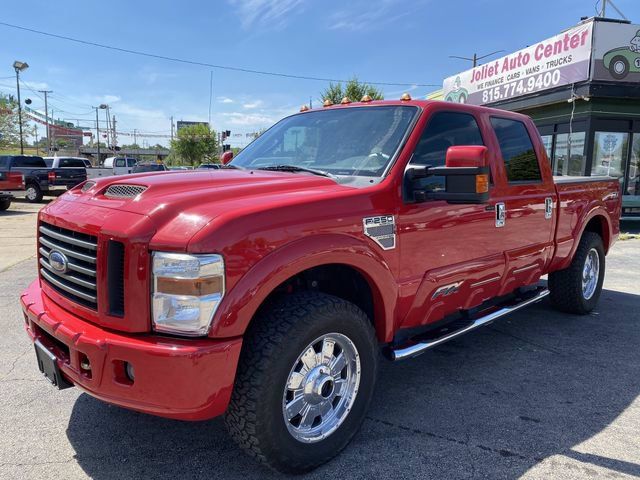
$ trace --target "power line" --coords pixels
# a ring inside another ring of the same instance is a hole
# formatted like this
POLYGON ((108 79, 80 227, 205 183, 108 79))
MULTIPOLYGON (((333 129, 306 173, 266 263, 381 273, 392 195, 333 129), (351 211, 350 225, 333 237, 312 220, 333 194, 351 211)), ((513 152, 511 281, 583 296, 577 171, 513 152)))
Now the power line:
MULTIPOLYGON (((180 63, 232 71, 255 74, 288 78, 303 80, 343 83, 349 82, 346 80, 289 74, 277 72, 273 72, 206 63, 206 62, 184 59, 146 52, 118 47, 75 38, 51 33, 0 21, 0 25, 28 32, 81 44, 136 55, 180 63)), ((440 87, 440 84, 405 83, 391 82, 382 82, 362 81, 371 85, 390 86, 409 86, 432 87, 440 87)))

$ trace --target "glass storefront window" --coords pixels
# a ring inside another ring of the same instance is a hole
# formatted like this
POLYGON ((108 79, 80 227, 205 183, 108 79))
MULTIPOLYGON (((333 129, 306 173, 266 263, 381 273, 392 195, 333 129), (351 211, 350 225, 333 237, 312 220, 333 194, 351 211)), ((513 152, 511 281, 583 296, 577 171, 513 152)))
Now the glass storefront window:
POLYGON ((636 132, 633 136, 633 140, 631 148, 631 159, 627 181, 626 193, 630 195, 640 195, 640 134, 636 132))
POLYGON ((553 135, 542 135, 541 138, 546 152, 550 162, 551 162, 552 156, 552 147, 553 135))
POLYGON ((593 162, 592 164, 591 175, 605 175, 620 178, 624 177, 626 159, 627 158, 629 134, 620 132, 595 132, 593 162))
POLYGON ((554 152, 554 160, 555 164, 553 170, 555 175, 581 176, 585 174, 586 163, 585 148, 585 132, 573 132, 571 136, 571 141, 569 145, 569 134, 557 134, 554 152))

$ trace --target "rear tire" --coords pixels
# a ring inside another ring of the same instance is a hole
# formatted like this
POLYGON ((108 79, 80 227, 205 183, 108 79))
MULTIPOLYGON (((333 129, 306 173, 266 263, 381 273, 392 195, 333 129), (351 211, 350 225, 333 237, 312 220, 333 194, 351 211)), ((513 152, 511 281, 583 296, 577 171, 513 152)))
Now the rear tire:
POLYGON ((592 311, 597 304, 601 293, 605 272, 605 255, 602 238, 594 232, 584 232, 574 257, 569 267, 549 274, 549 282, 550 298, 553 306, 559 310, 564 312, 584 315, 592 311))
POLYGON ((379 352, 373 328, 367 316, 357 306, 333 296, 312 292, 306 292, 287 296, 277 300, 259 314, 246 333, 231 401, 225 417, 225 423, 231 436, 240 447, 263 464, 283 473, 303 473, 325 463, 339 453, 349 442, 358 430, 365 417, 375 386, 379 352), (344 365, 337 359, 342 354, 344 365))
POLYGON ((43 193, 40 187, 35 183, 28 183, 26 189, 26 198, 29 203, 38 203, 42 201, 43 197, 43 193))
POLYGON ((0 211, 5 211, 10 207, 11 203, 11 199, 1 199, 0 202, 0 211))

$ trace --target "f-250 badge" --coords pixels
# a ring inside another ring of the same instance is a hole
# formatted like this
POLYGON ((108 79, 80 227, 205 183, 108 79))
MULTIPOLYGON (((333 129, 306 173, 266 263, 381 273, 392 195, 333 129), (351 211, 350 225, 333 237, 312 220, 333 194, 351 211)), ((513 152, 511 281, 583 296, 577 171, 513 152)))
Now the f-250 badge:
POLYGON ((396 239, 395 220, 393 215, 382 215, 384 216, 367 217, 363 218, 364 234, 371 238, 384 250, 394 249, 396 245, 396 239))

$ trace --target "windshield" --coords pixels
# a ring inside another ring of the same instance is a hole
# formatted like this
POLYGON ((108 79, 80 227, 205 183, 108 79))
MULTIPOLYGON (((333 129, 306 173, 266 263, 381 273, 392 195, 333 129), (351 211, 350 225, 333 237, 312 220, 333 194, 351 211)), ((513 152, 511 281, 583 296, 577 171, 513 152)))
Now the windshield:
POLYGON ((318 170, 338 176, 381 177, 395 155, 418 110, 411 106, 372 106, 308 112, 283 119, 248 146, 233 160, 232 165, 247 168, 260 168, 278 166, 292 166, 318 170))

